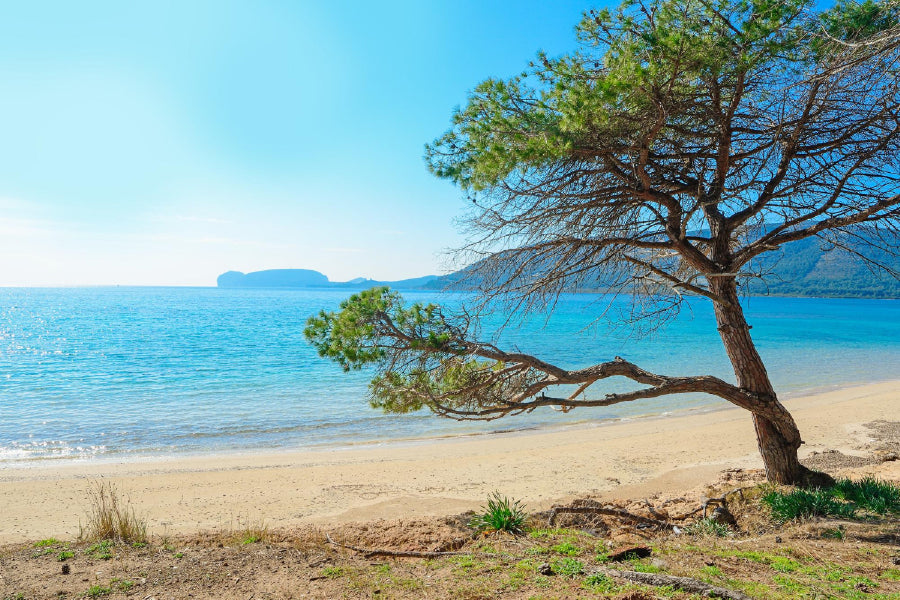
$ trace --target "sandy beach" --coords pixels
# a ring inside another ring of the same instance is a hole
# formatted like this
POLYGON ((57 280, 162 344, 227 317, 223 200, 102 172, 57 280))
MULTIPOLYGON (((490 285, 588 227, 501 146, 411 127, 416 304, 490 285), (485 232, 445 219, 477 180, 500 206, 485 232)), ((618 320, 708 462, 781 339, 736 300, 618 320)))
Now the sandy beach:
MULTIPOLYGON (((236 528, 247 523, 262 523, 274 529, 309 523, 339 522, 457 513, 480 506, 493 490, 524 501, 530 509, 540 509, 576 496, 630 497, 697 486, 727 467, 761 468, 749 413, 731 408, 712 412, 676 415, 555 430, 495 434, 334 450, 270 454, 222 455, 143 462, 111 463, 62 463, 0 470, 0 544, 52 537, 75 538, 88 506, 87 491, 92 479, 104 478, 130 498, 137 512, 147 517, 151 534, 158 535, 236 528)), ((806 441, 800 457, 831 448, 847 454, 863 454, 870 435, 864 424, 879 420, 896 421, 900 380, 838 390, 786 400, 806 441)), ((900 479, 898 461, 881 465, 880 476, 900 479)))

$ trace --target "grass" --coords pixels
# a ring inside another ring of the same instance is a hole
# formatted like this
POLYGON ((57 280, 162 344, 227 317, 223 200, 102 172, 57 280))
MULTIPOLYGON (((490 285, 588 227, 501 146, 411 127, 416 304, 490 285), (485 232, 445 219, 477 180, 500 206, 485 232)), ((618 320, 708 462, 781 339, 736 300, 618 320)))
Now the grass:
POLYGON ((889 513, 900 514, 900 486, 887 482, 868 477, 856 482, 846 479, 841 479, 831 488, 833 495, 837 498, 853 503, 861 509, 875 514, 882 515, 889 513))
POLYGON ((474 516, 470 522, 470 526, 484 533, 502 531, 514 534, 524 533, 524 527, 527 517, 525 506, 518 500, 514 501, 501 495, 497 490, 488 499, 487 505, 483 508, 483 512, 474 516))
POLYGON ((119 591, 128 592, 135 585, 133 581, 129 580, 113 579, 110 583, 116 587, 119 591))
POLYGON ((230 536, 232 540, 243 546, 262 542, 269 538, 270 533, 268 524, 263 520, 243 520, 238 516, 236 529, 233 524, 230 527, 230 536))
POLYGON ((112 550, 112 540, 103 540, 91 545, 85 550, 85 554, 95 559, 108 560, 113 557, 112 550))
POLYGON ((717 522, 711 518, 703 518, 685 527, 684 530, 688 535, 718 537, 727 537, 733 533, 728 526, 717 522))
POLYGON ((900 487, 892 483, 871 478, 865 478, 859 481, 842 479, 829 488, 797 489, 789 492, 773 491, 762 497, 763 504, 768 505, 775 520, 782 523, 797 519, 805 519, 813 517, 835 517, 849 519, 856 518, 859 511, 878 515, 893 514, 900 514, 900 487))
POLYGON ((112 593, 112 589, 108 587, 104 587, 99 585, 93 585, 86 591, 85 596, 93 598, 97 598, 108 595, 112 593))
POLYGON ((608 576, 600 573, 595 573, 585 578, 582 583, 582 587, 598 593, 608 593, 615 592, 618 587, 614 580, 608 576))
POLYGON ((776 491, 771 492, 762 497, 763 504, 768 505, 775 520, 781 523, 797 519, 807 519, 813 517, 827 517, 852 518, 856 516, 857 509, 855 505, 836 500, 831 493, 830 489, 797 489, 787 493, 776 491))
POLYGON ((322 571, 322 576, 331 579, 335 579, 341 577, 345 574, 345 569, 341 567, 325 567, 322 571))
POLYGON ((556 559, 550 562, 550 566, 554 574, 570 578, 574 578, 584 573, 584 564, 576 559, 568 557, 563 557, 565 558, 556 559))
POLYGON ((109 540, 126 543, 147 543, 147 527, 146 520, 137 516, 129 500, 120 496, 114 485, 100 480, 92 483, 88 491, 90 506, 86 526, 80 528, 79 539, 91 541, 109 540))
POLYGON ((581 553, 581 549, 570 542, 565 541, 561 543, 556 545, 555 545, 550 548, 555 553, 568 556, 576 556, 581 553))

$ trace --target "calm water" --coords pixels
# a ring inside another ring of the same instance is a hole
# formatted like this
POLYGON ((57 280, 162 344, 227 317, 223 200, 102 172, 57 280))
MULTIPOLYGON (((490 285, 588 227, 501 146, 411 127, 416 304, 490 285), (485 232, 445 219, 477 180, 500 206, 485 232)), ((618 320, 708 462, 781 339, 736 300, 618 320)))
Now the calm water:
MULTIPOLYGON (((426 414, 387 416, 369 408, 366 399, 367 373, 344 374, 337 366, 318 358, 301 336, 305 318, 323 308, 333 309, 349 292, 282 290, 225 290, 213 288, 87 288, 83 289, 0 289, 0 465, 26 464, 38 459, 121 458, 237 450, 302 448, 372 442, 631 417, 680 409, 721 406, 720 400, 703 397, 675 397, 563 414, 548 410, 491 423, 457 423, 426 414)), ((900 302, 879 300, 752 298, 746 308, 760 350, 782 397, 840 385, 900 378, 900 302)), ((714 374, 733 381, 708 305, 699 301, 667 328, 647 339, 633 340, 625 332, 601 326, 585 331, 603 305, 601 296, 579 295, 564 298, 551 318, 540 317, 503 331, 501 342, 567 367, 585 366, 621 355, 648 369, 671 375, 714 374)), ((436 299, 435 293, 404 293, 408 299, 436 299)), ((499 316, 484 325, 487 332, 503 319, 499 316)))

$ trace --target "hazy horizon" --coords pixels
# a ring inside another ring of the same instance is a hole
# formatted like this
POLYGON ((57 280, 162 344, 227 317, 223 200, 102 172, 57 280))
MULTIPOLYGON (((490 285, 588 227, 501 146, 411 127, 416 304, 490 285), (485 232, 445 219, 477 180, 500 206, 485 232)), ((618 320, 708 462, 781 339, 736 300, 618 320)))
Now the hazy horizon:
POLYGON ((359 4, 350 2, 328 4, 215 2, 169 3, 22 3, 9 6, 0 25, 0 119, 4 133, 0 161, 0 286, 193 285, 214 286, 216 276, 231 269, 246 272, 276 268, 314 268, 336 282, 361 277, 395 280, 448 271, 441 252, 464 242, 452 223, 466 207, 458 190, 426 172, 422 146, 447 130, 453 108, 464 102, 468 91, 488 76, 509 77, 521 71, 540 49, 559 55, 575 46, 573 28, 586 5, 581 2, 469 2, 359 4))

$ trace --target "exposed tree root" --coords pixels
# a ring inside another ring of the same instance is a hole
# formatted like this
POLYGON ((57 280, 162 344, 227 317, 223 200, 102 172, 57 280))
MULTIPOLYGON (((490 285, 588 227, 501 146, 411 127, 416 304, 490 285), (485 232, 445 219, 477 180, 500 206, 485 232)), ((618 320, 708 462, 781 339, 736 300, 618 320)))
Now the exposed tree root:
POLYGON ((381 556, 411 558, 435 558, 464 555, 489 556, 495 557, 504 555, 476 552, 446 551, 401 551, 373 548, 362 548, 338 542, 332 539, 327 532, 325 536, 328 543, 334 546, 351 550, 362 554, 367 558, 381 556))
POLYGON ((632 571, 620 571, 612 569, 600 569, 596 571, 610 577, 623 579, 644 585, 656 587, 663 587, 668 586, 689 593, 710 597, 715 597, 730 600, 752 600, 749 596, 737 591, 708 584, 692 578, 667 575, 656 573, 648 573, 632 571))
POLYGON ((624 519, 653 525, 663 529, 672 530, 676 525, 663 521, 634 514, 621 509, 606 507, 561 507, 557 506, 552 508, 548 520, 548 526, 552 527, 558 514, 596 514, 612 516, 624 519))

